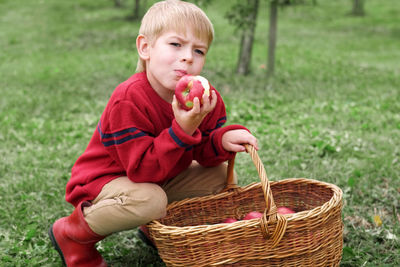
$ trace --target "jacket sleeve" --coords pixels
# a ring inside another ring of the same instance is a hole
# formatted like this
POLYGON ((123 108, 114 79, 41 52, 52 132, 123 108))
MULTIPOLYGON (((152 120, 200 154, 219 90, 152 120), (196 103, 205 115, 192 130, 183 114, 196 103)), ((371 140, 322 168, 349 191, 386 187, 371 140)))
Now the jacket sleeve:
POLYGON ((164 129, 159 135, 154 136, 154 127, 150 119, 133 104, 127 101, 121 101, 113 105, 110 111, 100 121, 106 125, 99 125, 101 142, 115 161, 122 166, 131 180, 135 182, 152 182, 159 183, 164 181, 171 177, 175 176, 182 170, 176 166, 186 166, 191 163, 191 158, 186 156, 186 152, 191 150, 193 146, 201 142, 201 134, 198 129, 193 136, 186 135, 174 119, 170 128, 164 129))
POLYGON ((224 133, 231 130, 240 129, 244 129, 249 131, 246 127, 239 125, 234 125, 224 126, 227 119, 225 106, 221 97, 216 90, 218 99, 217 104, 215 108, 211 113, 207 115, 200 127, 201 135, 201 142, 194 147, 194 159, 198 161, 202 165, 207 167, 211 166, 215 166, 221 164, 221 163, 234 157, 235 153, 226 151, 222 145, 222 137, 224 133))

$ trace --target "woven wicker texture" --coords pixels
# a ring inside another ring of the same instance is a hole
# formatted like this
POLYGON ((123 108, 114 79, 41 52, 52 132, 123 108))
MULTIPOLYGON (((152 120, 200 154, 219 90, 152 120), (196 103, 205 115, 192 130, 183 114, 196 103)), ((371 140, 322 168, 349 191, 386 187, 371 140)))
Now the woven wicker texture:
POLYGON ((233 167, 233 160, 229 163, 230 167, 228 171, 228 190, 216 195, 187 199, 172 203, 167 207, 167 216, 159 220, 153 221, 148 224, 150 235, 157 247, 159 254, 167 266, 338 266, 341 260, 343 240, 343 224, 341 219, 342 201, 342 191, 337 186, 315 180, 298 178, 287 179, 276 182, 268 180, 264 167, 255 149, 251 145, 246 147, 258 171, 261 182, 242 187, 235 187, 230 183, 233 167), (226 224, 221 222, 226 218, 233 217, 241 219, 250 211, 265 212, 261 219, 244 220, 226 224), (296 210, 295 214, 283 215, 277 214, 277 207, 284 206, 296 210))

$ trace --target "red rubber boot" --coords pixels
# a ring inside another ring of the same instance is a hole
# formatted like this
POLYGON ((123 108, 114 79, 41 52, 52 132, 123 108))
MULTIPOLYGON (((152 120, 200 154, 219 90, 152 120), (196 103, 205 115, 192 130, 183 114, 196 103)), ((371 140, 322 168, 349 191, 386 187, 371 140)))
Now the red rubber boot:
POLYGON ((82 267, 106 267, 107 265, 102 257, 95 247, 95 243, 103 239, 104 237, 97 234, 92 231, 84 218, 82 210, 83 207, 92 205, 88 202, 82 202, 75 209, 70 216, 58 219, 49 229, 49 236, 53 245, 60 255, 64 264, 68 267, 73 267, 77 266, 82 267))

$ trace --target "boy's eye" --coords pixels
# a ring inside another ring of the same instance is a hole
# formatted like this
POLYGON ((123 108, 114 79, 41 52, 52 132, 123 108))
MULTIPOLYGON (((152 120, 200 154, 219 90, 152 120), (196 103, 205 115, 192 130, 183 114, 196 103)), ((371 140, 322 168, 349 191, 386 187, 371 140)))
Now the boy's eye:
POLYGON ((196 49, 195 48, 195 52, 199 54, 200 55, 204 55, 205 54, 202 50, 196 49))
POLYGON ((175 42, 172 42, 169 44, 176 47, 180 47, 180 44, 175 42))

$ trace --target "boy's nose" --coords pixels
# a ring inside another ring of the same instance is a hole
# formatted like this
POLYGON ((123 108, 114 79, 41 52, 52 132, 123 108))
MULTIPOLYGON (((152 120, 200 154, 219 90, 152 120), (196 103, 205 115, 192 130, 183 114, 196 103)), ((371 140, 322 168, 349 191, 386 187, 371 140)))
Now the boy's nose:
POLYGON ((193 55, 192 51, 190 51, 189 49, 185 51, 182 54, 181 61, 189 63, 192 63, 193 61, 193 55))

